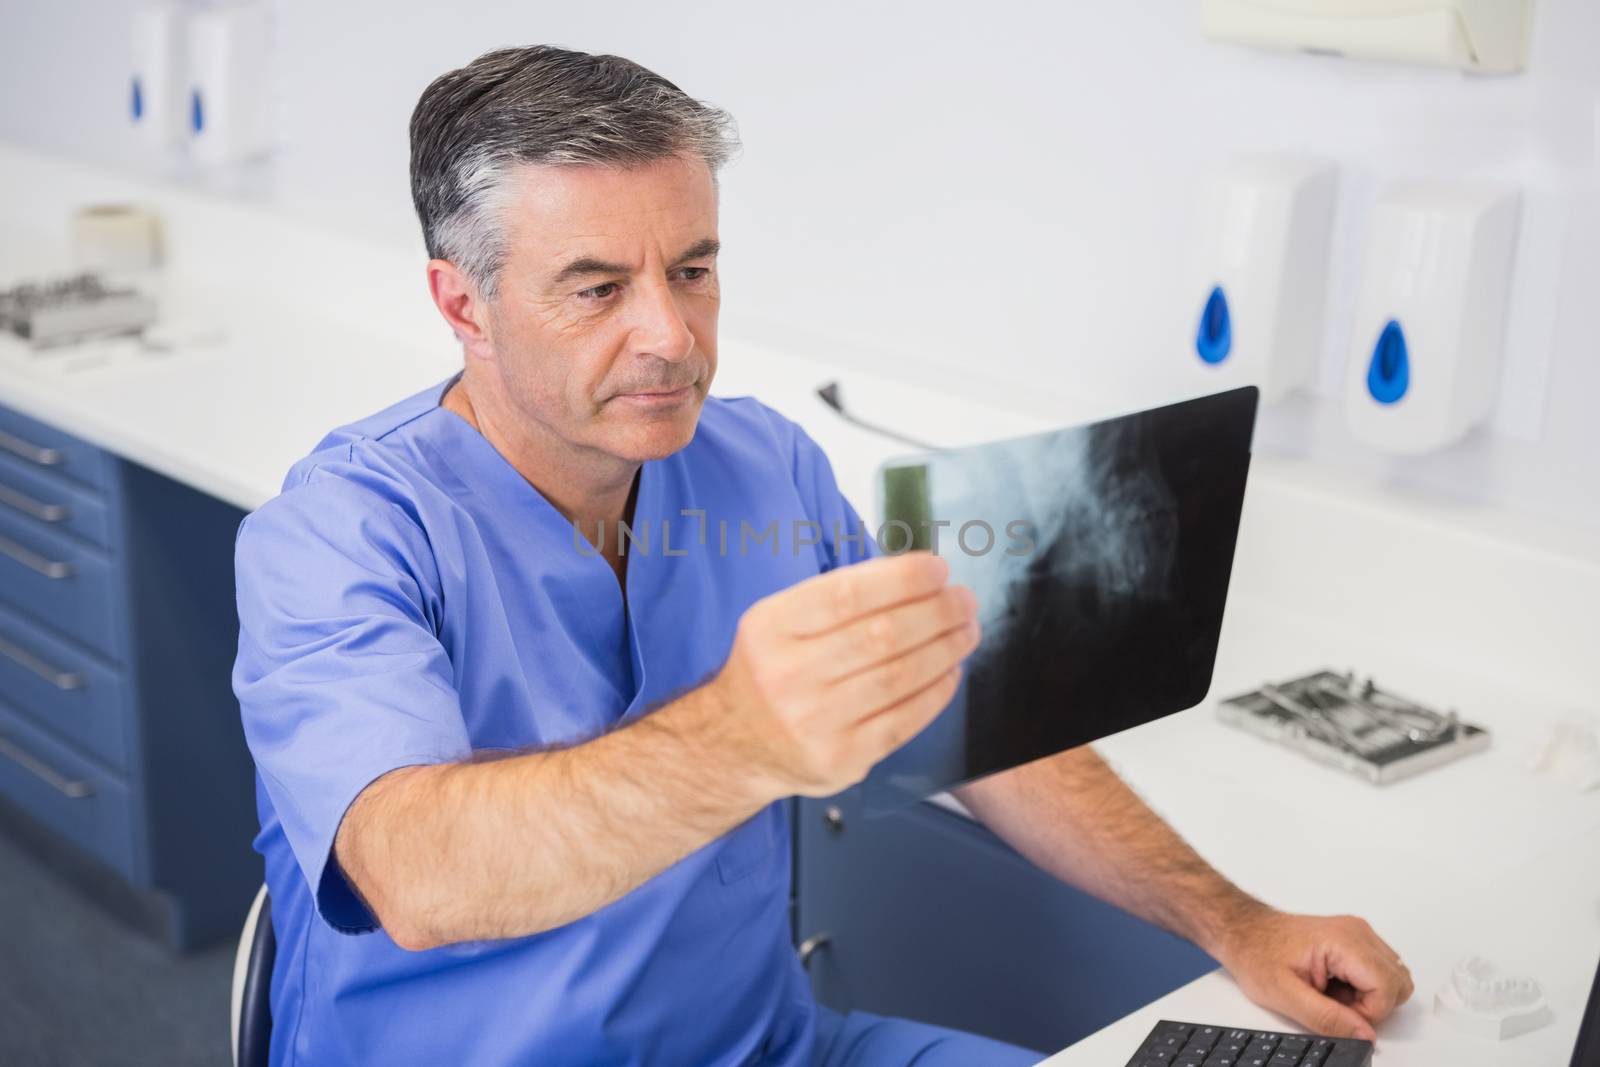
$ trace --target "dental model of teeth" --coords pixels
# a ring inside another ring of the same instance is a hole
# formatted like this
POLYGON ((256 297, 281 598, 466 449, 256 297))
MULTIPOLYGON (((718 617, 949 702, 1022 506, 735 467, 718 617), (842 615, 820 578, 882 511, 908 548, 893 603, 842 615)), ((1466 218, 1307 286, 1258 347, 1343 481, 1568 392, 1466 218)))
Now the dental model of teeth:
POLYGON ((1481 1037, 1505 1040, 1541 1027, 1551 1021, 1553 1014, 1546 1004, 1540 983, 1530 978, 1506 975, 1494 962, 1475 956, 1464 959, 1456 965, 1450 979, 1435 995, 1434 1012, 1462 1031, 1481 1037))

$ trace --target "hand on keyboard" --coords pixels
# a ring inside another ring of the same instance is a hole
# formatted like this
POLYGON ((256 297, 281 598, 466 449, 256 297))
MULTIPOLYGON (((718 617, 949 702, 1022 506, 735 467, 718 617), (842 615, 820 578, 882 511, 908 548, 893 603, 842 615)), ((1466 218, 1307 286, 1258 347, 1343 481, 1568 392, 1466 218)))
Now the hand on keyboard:
POLYGON ((1251 1000, 1320 1034, 1376 1041, 1375 1026, 1410 998, 1414 988, 1410 973, 1392 947, 1382 940, 1364 920, 1351 916, 1326 917, 1288 914, 1264 907, 1252 917, 1236 924, 1216 956, 1251 1000))

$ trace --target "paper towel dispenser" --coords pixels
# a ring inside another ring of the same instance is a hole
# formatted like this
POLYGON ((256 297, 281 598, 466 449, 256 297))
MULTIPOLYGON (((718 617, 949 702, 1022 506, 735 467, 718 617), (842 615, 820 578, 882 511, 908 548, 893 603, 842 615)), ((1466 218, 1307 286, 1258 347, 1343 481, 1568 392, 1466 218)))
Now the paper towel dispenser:
POLYGON ((1203 0, 1203 28, 1208 38, 1266 48, 1315 52, 1384 60, 1442 65, 1486 73, 1512 73, 1524 69, 1531 33, 1533 0, 1203 0))

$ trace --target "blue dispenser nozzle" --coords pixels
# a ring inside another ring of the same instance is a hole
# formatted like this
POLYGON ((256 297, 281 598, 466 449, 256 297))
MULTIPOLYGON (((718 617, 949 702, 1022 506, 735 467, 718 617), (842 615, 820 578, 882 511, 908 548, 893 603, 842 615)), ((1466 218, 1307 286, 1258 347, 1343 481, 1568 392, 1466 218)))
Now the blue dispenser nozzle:
POLYGON ((1403 329, 1397 320, 1390 319, 1382 330, 1374 349, 1367 376, 1368 391, 1381 404, 1392 404, 1400 400, 1408 390, 1410 377, 1408 349, 1403 329))
POLYGON ((1211 292, 1203 309, 1196 337, 1196 350, 1200 358, 1207 364, 1216 365, 1225 360, 1231 351, 1231 317, 1226 296, 1221 286, 1215 286, 1211 292))

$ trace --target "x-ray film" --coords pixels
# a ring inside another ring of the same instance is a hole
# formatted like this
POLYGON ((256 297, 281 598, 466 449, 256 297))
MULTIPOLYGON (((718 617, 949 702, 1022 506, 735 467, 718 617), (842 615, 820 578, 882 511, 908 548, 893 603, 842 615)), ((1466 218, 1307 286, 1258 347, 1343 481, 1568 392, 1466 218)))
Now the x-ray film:
POLYGON ((1247 477, 1259 391, 1246 387, 1073 428, 891 461, 879 469, 880 545, 887 553, 929 548, 949 561, 952 581, 970 586, 977 596, 983 641, 968 660, 955 698, 929 727, 874 768, 864 784, 863 805, 868 813, 883 813, 964 782, 1060 752, 1199 704, 1210 687, 1247 477))

